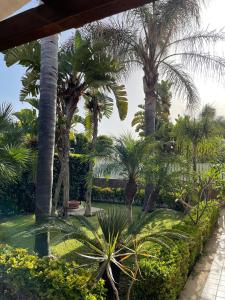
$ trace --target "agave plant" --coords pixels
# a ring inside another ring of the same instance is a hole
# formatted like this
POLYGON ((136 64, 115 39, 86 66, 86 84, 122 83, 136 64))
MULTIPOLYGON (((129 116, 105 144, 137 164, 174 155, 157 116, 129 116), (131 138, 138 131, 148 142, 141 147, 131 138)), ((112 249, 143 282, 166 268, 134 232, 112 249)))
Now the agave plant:
POLYGON ((82 216, 77 217, 81 227, 62 219, 57 221, 57 224, 53 224, 53 228, 61 231, 63 239, 76 239, 84 245, 86 249, 86 253, 77 253, 92 263, 86 263, 86 267, 97 263, 96 271, 90 279, 90 283, 94 283, 103 278, 105 281, 105 286, 108 290, 107 295, 107 299, 120 299, 119 290, 120 277, 121 273, 125 274, 131 279, 127 294, 127 299, 130 300, 130 293, 138 275, 140 273, 139 262, 141 257, 152 257, 150 253, 146 250, 145 243, 150 242, 156 243, 164 247, 169 248, 175 239, 187 238, 181 232, 155 227, 151 221, 158 216, 158 210, 151 214, 145 214, 138 216, 138 222, 133 222, 129 224, 126 217, 126 211, 114 208, 107 211, 101 211, 97 213, 97 217, 99 228, 97 228, 86 218, 82 216))

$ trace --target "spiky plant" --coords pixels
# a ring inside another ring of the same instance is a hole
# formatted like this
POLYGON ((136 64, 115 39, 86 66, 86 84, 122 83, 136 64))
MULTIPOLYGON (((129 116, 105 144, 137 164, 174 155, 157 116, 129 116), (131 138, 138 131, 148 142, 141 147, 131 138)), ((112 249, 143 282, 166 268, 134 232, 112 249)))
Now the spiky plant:
POLYGON ((90 279, 92 284, 102 278, 105 280, 105 285, 108 290, 108 299, 112 299, 115 296, 117 300, 120 299, 118 290, 121 272, 128 276, 131 280, 131 285, 128 291, 128 299, 133 285, 139 272, 139 262, 141 257, 147 257, 151 258, 151 254, 145 249, 145 243, 150 242, 156 243, 169 249, 176 239, 183 239, 188 238, 182 232, 170 230, 158 226, 154 226, 151 222, 155 218, 157 218, 158 211, 151 214, 140 214, 135 221, 129 224, 126 217, 126 211, 114 208, 107 211, 102 211, 97 213, 98 227, 96 227, 86 218, 81 216, 76 218, 79 222, 81 226, 75 225, 64 220, 58 220, 50 226, 55 230, 60 230, 62 239, 75 239, 82 243, 86 249, 86 253, 77 253, 89 262, 86 266, 97 265, 96 271, 90 279))

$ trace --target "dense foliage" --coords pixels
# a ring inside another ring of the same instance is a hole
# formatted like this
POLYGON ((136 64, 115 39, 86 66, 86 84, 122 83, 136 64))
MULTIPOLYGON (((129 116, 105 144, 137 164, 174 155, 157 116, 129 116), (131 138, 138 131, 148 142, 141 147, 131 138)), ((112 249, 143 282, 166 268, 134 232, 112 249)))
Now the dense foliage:
MULTIPOLYGON (((125 193, 123 188, 119 188, 103 187, 94 186, 92 195, 94 203, 95 202, 102 202, 120 204, 124 204, 125 193)), ((180 210, 181 208, 179 204, 175 202, 175 196, 171 193, 172 194, 167 193, 166 189, 162 189, 162 190, 158 198, 158 200, 156 204, 157 207, 165 206, 173 209, 180 210)), ((134 205, 142 206, 144 201, 144 189, 140 188, 137 192, 134 199, 134 205)))
POLYGON ((38 299, 61 300, 71 299, 82 300, 104 300, 104 294, 103 281, 100 280, 93 290, 88 286, 88 281, 90 277, 90 272, 84 270, 76 267, 78 266, 74 263, 65 263, 64 261, 48 258, 41 259, 34 255, 29 255, 25 249, 14 249, 8 246, 2 246, 0 248, 0 293, 4 298, 5 300, 18 299, 34 300, 38 299))
POLYGON ((134 299, 141 299, 145 300, 149 299, 160 300, 175 300, 183 288, 189 274, 196 260, 202 252, 204 244, 210 236, 214 228, 218 218, 219 209, 215 202, 211 202, 211 204, 205 212, 201 221, 197 226, 192 224, 188 216, 185 218, 184 223, 182 223, 173 227, 174 230, 180 230, 188 234, 190 238, 189 240, 176 242, 169 251, 159 247, 152 247, 149 249, 156 258, 148 259, 143 259, 140 264, 143 279, 137 282, 134 299))

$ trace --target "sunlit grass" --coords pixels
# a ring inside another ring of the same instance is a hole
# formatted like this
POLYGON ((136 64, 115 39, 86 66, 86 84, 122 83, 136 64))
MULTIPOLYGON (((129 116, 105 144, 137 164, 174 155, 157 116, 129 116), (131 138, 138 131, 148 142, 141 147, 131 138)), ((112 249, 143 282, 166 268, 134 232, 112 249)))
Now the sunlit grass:
MULTIPOLYGON (((4 243, 12 246, 20 248, 25 248, 32 252, 34 248, 34 234, 30 233, 35 221, 34 215, 27 215, 23 216, 11 217, 0 222, 0 243, 4 243)), ((65 241, 60 241, 60 236, 54 235, 51 239, 51 252, 54 256, 63 257, 67 259, 79 259, 78 253, 79 253, 83 250, 83 246, 76 240, 72 239, 65 241)), ((171 210, 166 209, 162 209, 152 221, 152 225, 166 228, 170 228, 177 223, 181 222, 182 218, 182 214, 171 210)), ((114 206, 114 205, 106 203, 94 203, 94 206, 99 208, 108 209, 114 206)), ((137 206, 133 208, 134 221, 137 216, 141 210, 141 208, 137 206)), ((93 215, 90 219, 93 224, 97 227, 97 217, 93 215)), ((80 226, 75 217, 70 217, 69 220, 75 223, 75 226, 80 226)), ((122 209, 125 207, 122 205, 117 205, 115 206, 122 209)))

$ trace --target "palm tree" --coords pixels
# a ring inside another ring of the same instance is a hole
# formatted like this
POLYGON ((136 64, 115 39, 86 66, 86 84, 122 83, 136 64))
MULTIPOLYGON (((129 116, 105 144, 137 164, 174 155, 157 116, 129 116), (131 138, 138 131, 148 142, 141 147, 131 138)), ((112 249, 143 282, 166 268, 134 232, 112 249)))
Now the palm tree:
MULTIPOLYGON (((57 98, 57 115, 56 138, 56 144, 57 150, 61 164, 61 170, 59 178, 63 178, 63 199, 64 213, 66 216, 68 204, 70 188, 69 177, 69 161, 70 143, 69 136, 74 114, 76 112, 78 103, 83 95, 87 92, 88 88, 93 88, 96 90, 101 90, 113 93, 122 120, 126 115, 128 105, 126 97, 125 86, 117 84, 117 77, 122 68, 120 64, 104 51, 105 46, 102 42, 92 41, 82 37, 79 31, 76 31, 75 37, 71 39, 68 43, 63 46, 59 52, 59 67, 57 98)), ((40 49, 38 41, 23 46, 17 47, 6 52, 5 57, 8 66, 18 62, 27 68, 26 73, 22 80, 23 86, 21 93, 21 100, 26 100, 29 95, 36 96, 39 90, 38 74, 40 70, 38 63, 40 49)))
MULTIPOLYGON (((171 105, 171 101, 172 95, 170 91, 172 84, 168 81, 161 80, 161 82, 157 84, 156 90, 157 94, 156 116, 156 128, 154 129, 158 130, 162 122, 169 122, 170 109, 171 105)), ((144 136, 145 128, 145 106, 141 104, 137 106, 141 109, 135 113, 131 124, 133 128, 135 126, 136 126, 135 131, 139 133, 139 135, 143 137, 144 136)))
POLYGON ((24 147, 23 143, 23 132, 17 127, 12 122, 12 106, 9 104, 5 104, 3 103, 0 107, 0 168, 0 181, 2 185, 15 180, 20 176, 22 170, 27 166, 29 159, 29 150, 24 147))
MULTIPOLYGON (((196 88, 187 71, 189 68, 196 73, 207 75, 211 78, 220 79, 224 72, 225 63, 224 59, 211 53, 210 51, 217 41, 225 41, 225 36, 223 32, 209 31, 195 31, 199 24, 200 14, 199 0, 166 0, 164 1, 155 1, 140 8, 138 8, 124 14, 122 18, 101 22, 87 27, 86 34, 95 38, 111 41, 111 46, 110 50, 118 58, 126 64, 128 71, 130 67, 138 66, 142 68, 144 74, 143 79, 143 87, 145 95, 145 110, 144 114, 145 126, 145 136, 149 136, 155 133, 156 108, 157 104, 157 94, 156 89, 159 78, 163 78, 171 82, 174 95, 175 95, 186 101, 189 107, 194 107, 199 100, 199 96, 196 88), (209 50, 205 53, 204 46, 208 46, 209 50)), ((146 199, 148 199, 151 188, 147 184, 146 191, 146 199)))
POLYGON ((176 122, 174 129, 174 133, 176 138, 177 147, 186 153, 186 157, 191 157, 193 171, 196 172, 197 170, 197 160, 200 150, 202 143, 207 148, 209 140, 221 135, 221 128, 217 127, 216 121, 211 118, 213 112, 214 117, 214 113, 208 106, 203 108, 202 112, 200 114, 198 119, 192 119, 188 116, 183 117, 179 117, 176 122))
POLYGON ((127 211, 127 216, 129 221, 132 222, 132 206, 137 190, 138 184, 138 180, 140 179, 143 168, 143 161, 145 153, 146 143, 141 140, 135 140, 131 134, 126 134, 115 140, 115 144, 113 146, 112 153, 106 162, 101 163, 95 172, 102 174, 108 175, 113 174, 118 174, 124 177, 127 181, 125 189, 125 203, 127 211))
POLYGON ((37 139, 38 121, 37 114, 35 109, 21 109, 21 110, 15 113, 14 114, 18 121, 17 124, 23 131, 25 135, 25 141, 28 147, 32 149, 36 149, 37 147, 37 139))
POLYGON ((69 133, 71 126, 71 121, 80 99, 91 89, 97 91, 105 91, 113 93, 119 112, 120 118, 125 119, 127 112, 127 102, 125 88, 123 85, 118 85, 117 82, 116 77, 121 70, 121 65, 119 64, 109 55, 104 51, 104 45, 103 45, 97 41, 92 42, 82 37, 78 30, 77 30, 74 40, 65 46, 60 53, 59 75, 58 102, 59 102, 57 108, 59 119, 59 144, 58 151, 61 146, 62 150, 63 164, 62 168, 64 176, 64 210, 66 214, 69 198, 69 151, 70 147, 69 142, 69 133), (62 118, 66 122, 61 122, 62 118))
MULTIPOLYGON (((54 151, 55 141, 56 111, 57 88, 58 70, 58 35, 54 35, 41 40, 41 51, 40 82, 39 120, 38 137, 38 156, 37 171, 35 212, 36 222, 38 224, 42 223, 47 218, 51 215, 52 203, 53 168, 54 151)), ((35 235, 35 251, 41 256, 49 255, 49 232, 48 231, 35 235)))
MULTIPOLYGON (((87 127, 90 129, 91 133, 90 156, 89 154, 89 169, 87 178, 87 182, 86 201, 85 216, 91 216, 91 204, 92 188, 93 182, 94 162, 94 158, 102 156, 102 150, 101 153, 96 153, 98 152, 96 148, 97 144, 98 130, 99 123, 103 117, 109 118, 112 114, 113 110, 113 99, 109 97, 105 94, 98 91, 93 90, 86 94, 87 98, 86 99, 86 108, 88 111, 87 121, 89 118, 89 122, 86 122, 87 127)), ((122 107, 118 107, 119 112, 122 119, 127 115, 127 111, 121 110, 122 107)), ((108 149, 104 149, 104 156, 107 156, 108 152, 108 149)))

